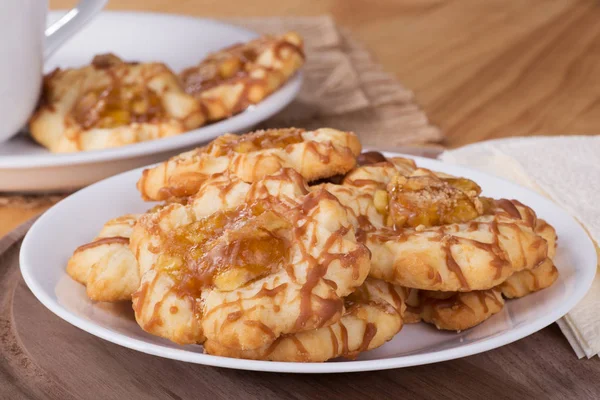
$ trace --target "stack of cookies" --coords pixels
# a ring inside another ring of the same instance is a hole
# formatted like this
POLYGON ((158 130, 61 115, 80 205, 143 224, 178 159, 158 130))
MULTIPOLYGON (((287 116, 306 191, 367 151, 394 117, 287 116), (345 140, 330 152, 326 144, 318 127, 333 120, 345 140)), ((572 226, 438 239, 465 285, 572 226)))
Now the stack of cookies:
POLYGON ((340 357, 353 358, 384 343, 399 333, 405 323, 427 322, 441 329, 458 331, 471 328, 503 309, 505 298, 521 297, 551 285, 558 276, 552 260, 556 245, 555 230, 519 201, 481 197, 481 188, 473 181, 420 168, 411 160, 361 152, 361 144, 353 133, 324 128, 312 131, 291 128, 221 136, 208 145, 180 155, 145 171, 136 185, 145 200, 159 202, 142 215, 126 215, 108 222, 95 240, 76 249, 67 266, 68 274, 86 286, 87 295, 95 301, 131 301, 137 322, 145 331, 181 344, 202 344, 208 354, 263 360, 314 362, 340 357))

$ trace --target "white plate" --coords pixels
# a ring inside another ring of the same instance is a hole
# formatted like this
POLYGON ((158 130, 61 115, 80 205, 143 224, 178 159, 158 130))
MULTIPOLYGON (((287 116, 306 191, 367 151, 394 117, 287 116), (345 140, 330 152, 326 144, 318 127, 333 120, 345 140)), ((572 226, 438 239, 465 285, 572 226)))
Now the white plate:
POLYGON ((20 254, 21 271, 25 281, 36 297, 50 310, 68 322, 92 334, 117 344, 149 354, 195 363, 239 369, 284 372, 311 373, 344 372, 389 369, 430 363, 462 357, 496 348, 529 335, 556 321, 578 303, 588 290, 596 272, 596 253, 591 241, 577 222, 549 200, 523 187, 482 173, 428 159, 415 158, 420 166, 474 179, 488 196, 515 198, 531 206, 556 229, 559 237, 556 264, 560 272, 559 279, 549 288, 521 299, 508 301, 502 312, 475 328, 459 333, 441 332, 426 324, 407 325, 394 339, 378 349, 362 354, 357 360, 309 364, 243 360, 203 354, 200 345, 180 346, 143 332, 131 317, 123 314, 123 309, 109 304, 93 303, 86 297, 84 287, 71 279, 65 272, 66 261, 76 247, 91 240, 108 219, 130 212, 144 212, 150 205, 141 201, 134 185, 141 173, 140 169, 121 174, 93 185, 74 194, 53 207, 36 222, 25 237, 20 254))
MULTIPOLYGON (((0 144, 0 191, 38 192, 67 190, 81 187, 120 172, 159 161, 225 133, 246 131, 280 111, 296 97, 302 82, 302 74, 296 74, 289 82, 262 102, 231 118, 193 130, 178 136, 130 145, 119 148, 70 154, 53 154, 23 135, 18 136, 0 144)), ((45 73, 57 67, 75 67, 88 64, 95 54, 112 52, 128 60, 164 62, 176 72, 196 64, 208 53, 256 37, 256 33, 234 26, 211 20, 164 14, 117 12, 103 12, 49 59, 45 67, 45 73)), ((48 20, 56 20, 62 13, 51 12, 48 20)))

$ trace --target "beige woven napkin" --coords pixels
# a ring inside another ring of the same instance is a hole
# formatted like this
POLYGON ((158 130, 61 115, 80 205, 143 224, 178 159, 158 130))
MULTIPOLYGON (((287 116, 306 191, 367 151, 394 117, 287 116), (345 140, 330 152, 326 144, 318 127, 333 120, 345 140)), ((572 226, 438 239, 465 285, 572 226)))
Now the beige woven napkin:
MULTIPOLYGON (((303 68, 304 82, 298 98, 284 110, 261 124, 258 128, 270 128, 294 126, 310 129, 327 126, 357 132, 360 136, 364 146, 394 148, 401 146, 437 142, 443 138, 439 129, 430 124, 425 114, 415 101, 413 93, 397 81, 391 74, 384 72, 383 67, 376 63, 368 51, 353 39, 347 31, 338 28, 330 16, 294 17, 238 18, 226 21, 262 33, 280 33, 293 30, 304 36, 307 61, 303 68)), ((18 196, 0 193, 0 205, 33 208, 55 201, 61 197, 35 196, 18 196)))
MULTIPOLYGON (((503 139, 478 143, 454 150, 444 152, 440 158, 445 161, 468 166, 491 173, 516 182, 535 190, 549 197, 578 220, 588 232, 596 244, 600 244, 600 208, 598 204, 600 197, 600 136, 566 136, 564 137, 538 137, 503 139)), ((600 353, 600 273, 598 273, 591 288, 582 301, 562 319, 558 321, 560 328, 579 357, 591 357, 600 353)))

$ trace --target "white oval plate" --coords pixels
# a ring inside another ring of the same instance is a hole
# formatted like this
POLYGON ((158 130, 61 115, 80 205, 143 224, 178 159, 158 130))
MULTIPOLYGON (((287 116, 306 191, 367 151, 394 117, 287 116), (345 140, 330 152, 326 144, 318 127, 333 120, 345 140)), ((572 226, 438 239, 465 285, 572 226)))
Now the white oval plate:
MULTIPOLYGON (((246 131, 280 111, 296 97, 302 82, 302 74, 296 74, 289 82, 262 102, 231 118, 202 127, 177 136, 111 149, 67 154, 53 154, 24 135, 19 135, 0 145, 0 191, 39 192, 69 190, 82 187, 120 172, 163 160, 186 149, 212 139, 224 133, 246 131)), ((103 12, 51 57, 45 65, 45 73, 57 67, 76 67, 88 64, 95 54, 111 52, 127 60, 164 62, 176 72, 198 63, 207 53, 257 37, 256 33, 234 26, 211 20, 164 14, 117 12, 103 12)), ((51 12, 48 20, 54 20, 61 16, 62 12, 51 12)))
POLYGON ((244 360, 206 355, 200 345, 180 346, 146 333, 134 322, 131 312, 123 314, 123 306, 90 302, 86 295, 84 287, 71 279, 65 272, 67 260, 77 246, 91 240, 108 219, 127 213, 145 211, 151 204, 142 202, 134 186, 141 173, 141 169, 130 171, 105 180, 75 193, 50 209, 36 222, 25 237, 20 254, 21 271, 25 281, 36 297, 50 310, 68 322, 94 335, 114 343, 149 354, 189 362, 229 368, 280 372, 313 373, 348 372, 396 368, 431 363, 458 358, 490 350, 522 338, 543 328, 560 318, 579 302, 589 289, 596 271, 596 253, 591 241, 576 221, 548 199, 520 186, 483 173, 427 159, 412 157, 423 167, 473 179, 480 184, 486 196, 515 198, 534 208, 539 215, 555 227, 559 237, 556 262, 560 275, 554 286, 521 299, 507 301, 504 310, 477 327, 460 333, 442 332, 427 324, 406 325, 400 333, 384 346, 360 355, 357 360, 307 364, 244 360))

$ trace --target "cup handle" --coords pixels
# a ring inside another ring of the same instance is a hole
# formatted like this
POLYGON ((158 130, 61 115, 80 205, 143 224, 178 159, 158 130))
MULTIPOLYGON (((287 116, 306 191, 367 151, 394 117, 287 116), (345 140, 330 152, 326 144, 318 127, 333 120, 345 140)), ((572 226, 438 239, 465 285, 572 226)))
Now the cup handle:
POLYGON ((45 42, 44 59, 46 59, 51 55, 72 36, 82 28, 105 6, 108 0, 80 0, 76 7, 69 11, 56 22, 46 28, 45 33, 46 40, 45 42))

